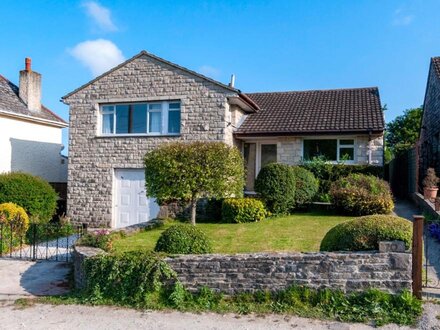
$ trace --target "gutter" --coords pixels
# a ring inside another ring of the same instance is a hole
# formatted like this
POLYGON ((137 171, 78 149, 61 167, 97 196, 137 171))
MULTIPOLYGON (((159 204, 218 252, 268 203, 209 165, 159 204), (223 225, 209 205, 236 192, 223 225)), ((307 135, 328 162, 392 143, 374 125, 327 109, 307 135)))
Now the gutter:
POLYGON ((9 111, 0 110, 0 115, 4 115, 6 117, 22 119, 22 120, 27 121, 43 124, 47 124, 46 125, 60 128, 64 128, 69 127, 69 123, 63 123, 56 121, 36 117, 27 115, 20 114, 8 112, 9 111))

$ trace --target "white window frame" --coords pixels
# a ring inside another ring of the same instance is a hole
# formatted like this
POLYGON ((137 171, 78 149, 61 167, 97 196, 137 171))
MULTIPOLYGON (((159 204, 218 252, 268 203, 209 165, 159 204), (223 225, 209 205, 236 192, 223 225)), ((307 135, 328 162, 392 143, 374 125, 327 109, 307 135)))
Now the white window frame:
MULTIPOLYGON (((181 134, 180 129, 178 133, 172 133, 168 132, 168 118, 170 110, 168 105, 171 103, 180 103, 180 110, 174 109, 170 111, 180 111, 181 114, 182 104, 180 100, 155 101, 151 100, 153 101, 144 102, 122 103, 102 104, 99 106, 98 117, 98 127, 97 136, 108 137, 118 137, 153 136, 180 136, 181 134), (147 120, 146 124, 147 132, 143 133, 116 133, 117 118, 116 117, 116 106, 123 105, 131 105, 134 104, 147 104, 147 120), (161 132, 155 132, 149 133, 149 112, 161 112, 161 132), (103 133, 103 114, 113 114, 113 133, 103 133), (149 107, 150 104, 161 104, 161 109, 154 110, 150 110, 149 107), (104 107, 112 107, 112 110, 104 110, 104 107)), ((180 123, 181 126, 181 120, 180 123)))
POLYGON ((338 163, 351 164, 356 164, 357 160, 356 148, 357 144, 356 138, 352 136, 343 137, 339 136, 327 136, 323 137, 319 136, 313 136, 309 137, 306 137, 302 139, 302 158, 304 161, 304 141, 309 140, 337 140, 336 160, 332 160, 328 162, 336 164, 338 163), (340 148, 350 148, 352 147, 353 149, 353 160, 346 160, 344 161, 340 160, 340 148), (342 144, 341 145, 340 140, 353 140, 353 144, 342 144))
POLYGON ((257 176, 261 169, 261 153, 262 149, 261 146, 264 145, 276 145, 277 147, 276 152, 277 150, 277 163, 278 161, 279 152, 278 147, 278 142, 275 140, 266 140, 262 141, 250 140, 247 140, 243 141, 241 150, 242 156, 244 153, 244 144, 247 143, 255 143, 256 145, 256 152, 255 179, 257 176))

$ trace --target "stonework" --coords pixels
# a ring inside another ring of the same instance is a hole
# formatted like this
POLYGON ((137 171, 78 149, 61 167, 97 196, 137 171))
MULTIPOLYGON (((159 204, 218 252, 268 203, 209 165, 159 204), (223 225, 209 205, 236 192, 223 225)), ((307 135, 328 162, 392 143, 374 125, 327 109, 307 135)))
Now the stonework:
POLYGON ((68 198, 67 213, 75 222, 88 222, 90 227, 111 226, 112 222, 113 194, 113 182, 114 170, 120 168, 142 168, 145 153, 163 143, 179 141, 224 141, 232 144, 232 131, 227 130, 226 116, 228 111, 227 98, 236 95, 233 91, 146 56, 141 56, 95 81, 65 99, 70 107, 68 198), (130 102, 167 99, 181 101, 181 134, 176 136, 99 137, 98 130, 99 105, 105 103, 130 102))
MULTIPOLYGON (((345 292, 361 291, 370 288, 375 288, 392 293, 396 293, 404 289, 411 290, 411 253, 395 251, 401 251, 402 242, 390 242, 381 245, 385 252, 377 251, 366 252, 298 253, 264 253, 225 255, 181 255, 164 259, 176 272, 179 279, 186 288, 191 291, 197 291, 203 286, 228 294, 261 290, 277 291, 284 289, 293 284, 302 285, 313 288, 324 288, 339 289, 345 292)), ((76 247, 74 256, 75 276, 75 283, 78 288, 83 288, 86 282, 83 265, 85 259, 102 252, 96 249, 84 247, 76 247)))

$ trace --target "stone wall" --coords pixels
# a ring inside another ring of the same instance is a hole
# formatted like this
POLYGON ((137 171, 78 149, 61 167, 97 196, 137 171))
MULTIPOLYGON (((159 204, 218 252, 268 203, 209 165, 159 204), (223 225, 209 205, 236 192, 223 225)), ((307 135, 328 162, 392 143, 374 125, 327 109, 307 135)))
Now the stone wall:
MULTIPOLYGON (((398 292, 404 289, 411 289, 411 254, 404 252, 388 252, 392 251, 404 251, 403 242, 381 242, 381 250, 372 252, 340 253, 267 253, 224 255, 183 255, 164 259, 177 273, 179 279, 188 290, 195 291, 204 286, 229 294, 259 290, 277 291, 294 284, 304 285, 313 288, 320 288, 324 287, 343 290, 344 292, 359 291, 369 288, 375 288, 394 293, 398 292)), ((80 261, 75 260, 75 267, 81 267, 80 261)), ((85 280, 74 279, 80 286, 85 280)), ((75 270, 75 275, 82 276, 83 272, 75 270)))
POLYGON ((227 98, 237 94, 232 91, 150 57, 143 55, 97 80, 65 99, 70 106, 68 199, 67 212, 74 222, 88 222, 91 227, 112 226, 113 182, 114 170, 118 168, 142 168, 145 153, 163 143, 179 141, 226 141, 232 144, 232 132, 226 132, 227 98), (154 101, 160 100, 181 100, 181 134, 177 136, 125 136, 103 137, 98 134, 99 105, 107 103, 154 101))

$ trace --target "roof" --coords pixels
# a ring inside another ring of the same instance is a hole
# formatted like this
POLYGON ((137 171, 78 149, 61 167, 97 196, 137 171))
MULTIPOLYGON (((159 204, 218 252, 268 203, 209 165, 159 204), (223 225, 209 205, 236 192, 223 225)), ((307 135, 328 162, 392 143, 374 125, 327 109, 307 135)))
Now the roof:
POLYGON ((67 127, 67 123, 62 118, 58 116, 43 105, 41 111, 30 111, 19 95, 19 87, 14 84, 0 74, 0 112, 7 115, 24 118, 41 122, 45 122, 56 126, 67 127))
POLYGON ((245 94, 257 104, 261 110, 248 116, 243 123, 236 131, 235 135, 282 135, 305 134, 354 133, 383 132, 385 125, 384 118, 377 86, 364 88, 299 91, 252 93, 245 94))
POLYGON ((431 60, 436 73, 439 78, 440 76, 440 57, 432 57, 431 60))
POLYGON ((195 76, 224 88, 231 91, 236 93, 240 93, 239 90, 230 86, 217 81, 187 68, 181 66, 150 53, 144 50, 141 51, 141 52, 129 59, 115 67, 97 77, 83 85, 71 92, 62 97, 62 100, 64 100, 97 81, 124 66, 133 61, 143 56, 146 56, 165 64, 195 76))

